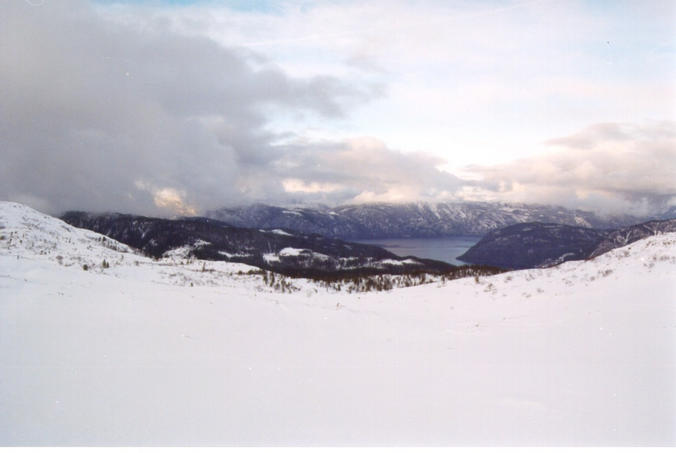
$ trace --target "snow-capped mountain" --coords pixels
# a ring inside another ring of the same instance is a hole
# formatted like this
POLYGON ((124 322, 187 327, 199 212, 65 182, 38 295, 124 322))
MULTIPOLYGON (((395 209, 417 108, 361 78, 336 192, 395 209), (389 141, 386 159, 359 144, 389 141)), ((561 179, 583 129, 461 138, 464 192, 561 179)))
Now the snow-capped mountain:
POLYGON ((170 254, 176 254, 177 249, 194 257, 201 259, 244 263, 264 269, 297 276, 314 276, 344 273, 397 273, 424 272, 443 273, 452 270, 454 266, 441 262, 413 257, 400 257, 377 246, 345 242, 341 240, 276 228, 267 230, 233 227, 223 222, 205 218, 188 218, 173 220, 118 214, 92 214, 80 212, 69 212, 62 216, 63 220, 76 227, 90 229, 140 250, 149 255, 157 258, 170 254))
POLYGON ((207 212, 206 216, 223 221, 234 226, 254 228, 287 228, 306 233, 315 233, 330 237, 346 239, 414 238, 421 238, 457 235, 483 235, 492 230, 519 223, 532 222, 554 223, 591 228, 615 228, 638 223, 644 220, 629 216, 602 218, 591 212, 539 205, 490 203, 421 203, 395 204, 379 203, 377 204, 349 205, 336 207, 296 208, 274 207, 260 204, 235 208, 227 208, 207 212))
POLYGON ((483 237, 479 242, 458 258, 466 262, 515 269, 521 269, 552 266, 567 261, 593 258, 618 247, 624 246, 643 238, 666 232, 676 232, 676 219, 652 221, 615 230, 599 230, 555 224, 529 223, 515 225, 495 230, 483 237))
POLYGON ((463 279, 366 294, 327 289, 311 281, 295 280, 292 293, 266 290, 259 275, 246 273, 252 268, 244 264, 183 259, 172 255, 155 261, 95 232, 84 231, 19 205, 0 202, 0 445, 415 445, 600 445, 667 446, 675 444, 674 417, 676 410, 676 232, 651 236, 586 261, 571 261, 551 268, 516 271, 488 277, 463 279))

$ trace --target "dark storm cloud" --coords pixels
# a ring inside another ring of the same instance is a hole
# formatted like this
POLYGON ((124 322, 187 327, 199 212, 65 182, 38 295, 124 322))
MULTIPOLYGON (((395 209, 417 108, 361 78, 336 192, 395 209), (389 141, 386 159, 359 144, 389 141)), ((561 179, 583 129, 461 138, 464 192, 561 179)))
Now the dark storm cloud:
POLYGON ((177 212, 190 212, 189 206, 204 208, 278 193, 283 189, 270 167, 281 153, 269 143, 278 138, 264 131, 269 111, 289 111, 300 114, 340 117, 347 108, 379 94, 373 87, 350 87, 331 77, 294 79, 262 61, 205 39, 178 35, 161 26, 131 27, 103 19, 86 3, 45 1, 36 6, 26 2, 4 2, 0 8, 0 137, 2 164, 0 168, 0 197, 24 202, 54 212, 72 208, 156 212, 159 206, 177 212))

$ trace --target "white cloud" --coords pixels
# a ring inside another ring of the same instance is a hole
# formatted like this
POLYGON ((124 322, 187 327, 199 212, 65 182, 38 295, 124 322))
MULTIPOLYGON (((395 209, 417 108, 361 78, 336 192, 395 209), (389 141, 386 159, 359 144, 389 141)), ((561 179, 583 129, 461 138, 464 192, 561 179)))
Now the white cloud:
MULTIPOLYGON (((536 154, 534 143, 590 124, 607 121, 636 122, 674 118, 676 66, 673 59, 673 2, 614 3, 602 5, 552 1, 473 2, 397 1, 281 2, 274 11, 232 11, 210 3, 196 8, 145 9, 147 15, 166 20, 169 26, 183 33, 208 36, 224 44, 256 50, 293 75, 333 74, 356 85, 374 81, 387 87, 385 97, 360 108, 340 122, 309 119, 298 123, 324 137, 366 135, 378 137, 391 147, 406 151, 420 150, 440 156, 456 168, 473 163, 489 164, 536 154)), ((280 126, 288 127, 289 121, 282 121, 280 126)))
POLYGON ((283 179, 282 184, 285 191, 291 193, 307 193, 311 194, 318 193, 328 193, 335 192, 345 188, 342 185, 325 183, 315 181, 305 182, 296 178, 283 179))
POLYGON ((476 166, 468 169, 482 176, 483 181, 479 184, 502 199, 532 202, 545 202, 610 211, 630 210, 639 213, 650 213, 663 209, 672 202, 676 192, 676 121, 643 124, 603 123, 590 126, 577 133, 547 141, 553 150, 533 157, 493 166, 476 166))
POLYGON ((280 154, 280 161, 285 164, 277 166, 277 171, 280 176, 285 178, 285 187, 288 192, 300 192, 317 195, 312 201, 331 202, 404 201, 449 199, 462 185, 463 181, 455 176, 438 168, 445 162, 441 158, 420 153, 404 153, 389 148, 383 142, 371 137, 360 137, 337 142, 287 144, 286 153, 280 154))

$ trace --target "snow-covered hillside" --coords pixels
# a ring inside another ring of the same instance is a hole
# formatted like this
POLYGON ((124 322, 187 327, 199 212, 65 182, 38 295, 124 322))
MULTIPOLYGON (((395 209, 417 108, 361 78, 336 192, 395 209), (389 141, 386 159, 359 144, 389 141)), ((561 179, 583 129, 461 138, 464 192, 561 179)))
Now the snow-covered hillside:
POLYGON ((675 445, 676 432, 676 232, 650 237, 584 262, 568 262, 556 268, 521 271, 368 294, 334 293, 299 280, 299 290, 288 295, 269 291, 245 264, 187 261, 179 254, 155 262, 122 245, 13 203, 1 203, 0 212, 0 445, 139 445, 154 444, 251 445, 675 445))
POLYGON ((439 274, 452 272, 455 268, 451 264, 429 260, 408 260, 375 245, 352 243, 311 234, 284 231, 279 228, 271 231, 234 227, 216 220, 196 217, 179 219, 167 219, 121 214, 99 214, 71 211, 60 218, 75 227, 88 229, 107 236, 142 251, 149 256, 160 258, 178 248, 191 248, 190 256, 200 259, 240 263, 290 275, 307 276, 311 274, 329 276, 363 273, 377 274, 422 272, 439 274))

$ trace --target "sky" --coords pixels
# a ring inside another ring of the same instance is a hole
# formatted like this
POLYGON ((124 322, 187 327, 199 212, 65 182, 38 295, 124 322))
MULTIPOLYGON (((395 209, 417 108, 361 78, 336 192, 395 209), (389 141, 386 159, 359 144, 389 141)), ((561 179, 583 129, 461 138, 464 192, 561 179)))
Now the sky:
POLYGON ((606 213, 654 214, 676 204, 676 4, 672 1, 620 2, 540 0, 522 1, 150 1, 18 0, 0 3, 0 196, 53 214, 73 209, 173 216, 199 214, 208 209, 259 202, 281 205, 427 201, 492 201, 554 204, 606 213))

